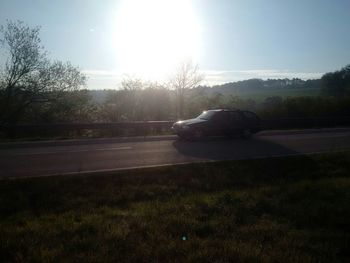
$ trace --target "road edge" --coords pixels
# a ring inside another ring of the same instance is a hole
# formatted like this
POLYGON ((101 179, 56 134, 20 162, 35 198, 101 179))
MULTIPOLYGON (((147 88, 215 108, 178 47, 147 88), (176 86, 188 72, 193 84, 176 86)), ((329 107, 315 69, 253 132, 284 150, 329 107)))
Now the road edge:
POLYGON ((166 164, 154 165, 149 165, 130 167, 118 168, 95 170, 85 171, 62 173, 57 173, 44 175, 30 176, 22 176, 4 177, 0 178, 0 182, 3 181, 21 180, 41 178, 52 177, 64 177, 87 176, 97 176, 101 175, 106 176, 111 176, 118 172, 127 171, 132 171, 139 170, 156 168, 169 167, 184 166, 194 164, 217 163, 231 161, 254 160, 263 159, 276 158, 280 158, 298 156, 303 156, 316 155, 330 153, 343 153, 350 152, 350 148, 345 150, 331 151, 321 151, 305 153, 276 154, 272 155, 264 155, 247 158, 230 159, 222 160, 205 160, 190 162, 183 162, 171 164, 171 163, 166 164))

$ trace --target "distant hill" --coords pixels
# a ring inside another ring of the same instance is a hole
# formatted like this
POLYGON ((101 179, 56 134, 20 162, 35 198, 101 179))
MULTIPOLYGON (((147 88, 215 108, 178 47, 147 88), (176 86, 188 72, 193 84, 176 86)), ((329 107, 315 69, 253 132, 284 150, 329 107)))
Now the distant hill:
POLYGON ((97 103, 103 103, 105 100, 108 94, 109 90, 89 90, 89 94, 91 95, 93 101, 97 103))
POLYGON ((249 93, 263 90, 264 89, 321 89, 321 79, 309 80, 303 80, 296 78, 293 79, 270 79, 266 80, 258 79, 250 79, 241 81, 225 83, 226 84, 211 86, 213 87, 205 86, 201 86, 197 89, 202 89, 208 92, 216 92, 224 94, 241 93, 249 93))
MULTIPOLYGON (((270 79, 266 80, 258 79, 250 79, 241 81, 225 83, 221 85, 207 86, 200 86, 192 90, 193 92, 205 95, 205 94, 209 95, 215 93, 220 93, 224 95, 228 95, 239 96, 243 98, 249 98, 261 101, 268 97, 275 96, 287 97, 288 96, 315 96, 320 94, 321 86, 321 79, 309 80, 304 80, 295 78, 293 79, 270 79)), ((94 101, 98 103, 102 103, 108 95, 109 90, 89 90, 90 93, 94 101)))

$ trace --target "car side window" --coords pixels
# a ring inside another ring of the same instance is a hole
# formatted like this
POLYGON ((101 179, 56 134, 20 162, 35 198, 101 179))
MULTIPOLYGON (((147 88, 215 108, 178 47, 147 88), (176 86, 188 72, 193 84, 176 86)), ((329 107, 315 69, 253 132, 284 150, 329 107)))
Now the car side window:
POLYGON ((230 121, 235 122, 239 121, 241 120, 241 116, 239 112, 231 112, 229 113, 230 117, 230 121))
POLYGON ((243 112, 244 116, 249 119, 253 119, 256 120, 257 118, 257 117, 254 113, 250 112, 246 111, 248 112, 243 112))
POLYGON ((228 117, 226 113, 227 112, 219 112, 215 115, 215 119, 217 122, 224 123, 228 121, 228 117))

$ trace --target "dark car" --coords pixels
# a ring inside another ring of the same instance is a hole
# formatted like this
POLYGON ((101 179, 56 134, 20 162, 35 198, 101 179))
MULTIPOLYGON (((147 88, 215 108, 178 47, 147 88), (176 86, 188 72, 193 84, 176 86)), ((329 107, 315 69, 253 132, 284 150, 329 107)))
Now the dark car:
POLYGON ((205 136, 241 136, 245 138, 250 138, 251 134, 258 132, 260 129, 260 118, 254 113, 249 111, 220 109, 218 110, 211 110, 205 111, 197 117, 193 119, 179 121, 173 124, 172 129, 179 137, 187 139, 199 139, 205 136))

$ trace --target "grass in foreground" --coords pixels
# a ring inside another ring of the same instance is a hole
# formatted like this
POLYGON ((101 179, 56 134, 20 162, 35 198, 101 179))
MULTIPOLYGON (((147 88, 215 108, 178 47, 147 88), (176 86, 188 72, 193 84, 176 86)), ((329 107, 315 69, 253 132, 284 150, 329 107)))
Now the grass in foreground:
POLYGON ((226 162, 146 169, 117 173, 113 176, 77 177, 58 177, 0 181, 0 261, 28 262, 32 261, 141 262, 181 262, 185 261, 202 262, 350 262, 350 153, 334 154, 226 162))

